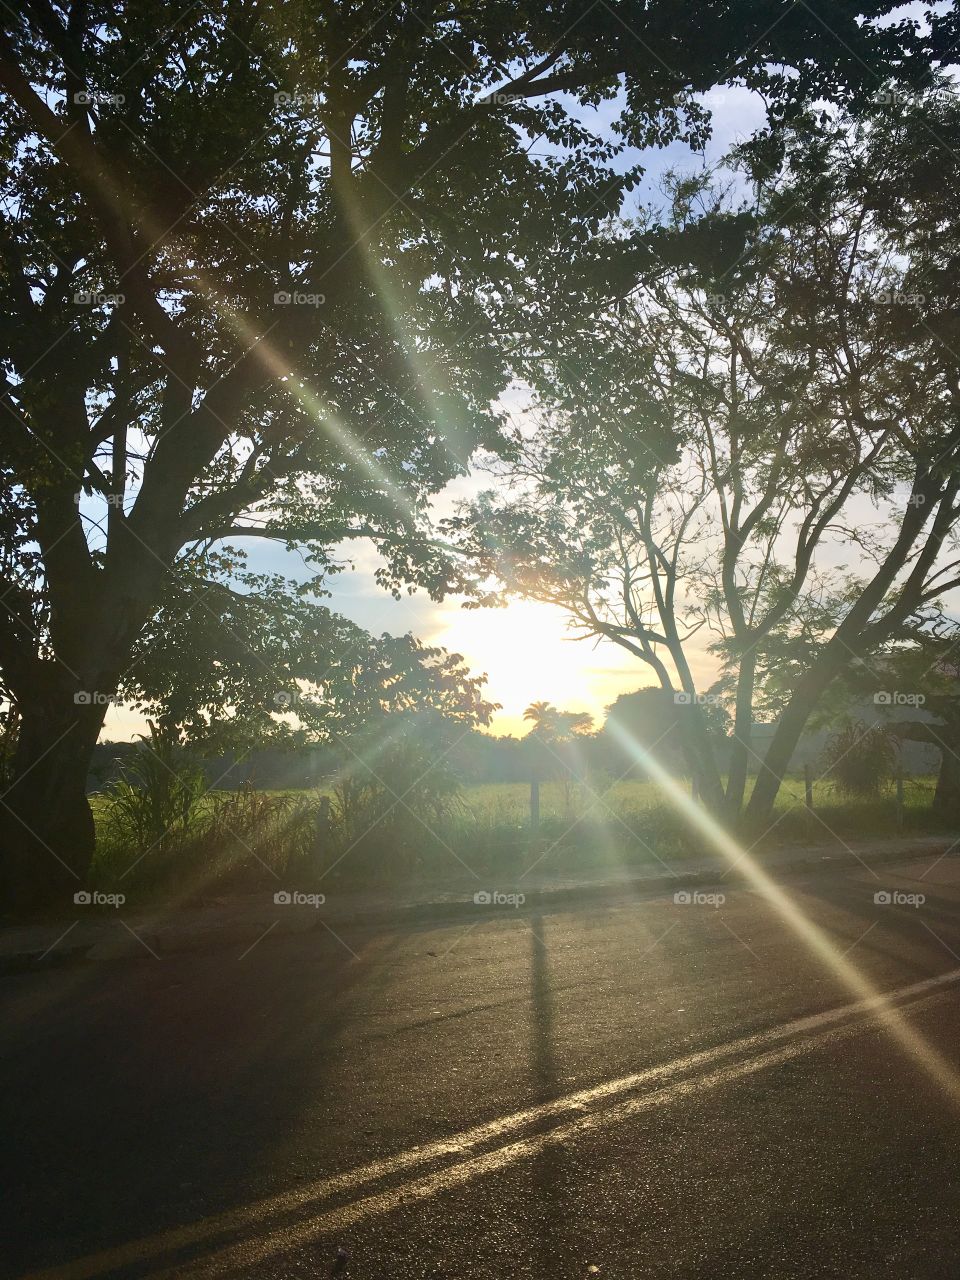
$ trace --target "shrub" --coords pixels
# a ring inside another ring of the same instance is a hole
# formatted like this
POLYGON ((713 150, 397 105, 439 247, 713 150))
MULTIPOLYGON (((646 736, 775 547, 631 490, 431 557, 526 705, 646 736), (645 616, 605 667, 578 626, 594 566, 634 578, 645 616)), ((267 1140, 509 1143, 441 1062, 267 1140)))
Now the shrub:
POLYGON ((304 864, 317 849, 318 815, 328 803, 307 794, 256 791, 248 784, 233 792, 208 792, 202 770, 183 750, 176 734, 150 722, 150 734, 125 765, 119 778, 99 796, 100 830, 94 872, 101 882, 117 882, 136 871, 132 884, 156 884, 185 889, 222 886, 224 882, 258 884, 285 871, 290 864, 304 864))
POLYGON ((447 840, 437 832, 462 805, 459 799, 460 784, 443 745, 417 733, 415 720, 388 733, 370 734, 352 740, 347 749, 350 761, 333 781, 330 815, 339 858, 349 856, 351 866, 343 866, 344 874, 354 869, 386 875, 398 867, 410 871, 434 845, 443 847, 447 840))
POLYGON ((178 841, 194 819, 205 791, 203 772, 185 755, 174 732, 149 722, 150 734, 124 767, 119 778, 105 789, 107 839, 123 844, 139 857, 154 849, 162 854, 178 841))
POLYGON ((886 728, 878 725, 868 726, 858 720, 852 720, 840 727, 829 739, 824 750, 824 761, 836 790, 844 797, 856 799, 872 798, 878 796, 892 777, 897 759, 896 741, 886 728))

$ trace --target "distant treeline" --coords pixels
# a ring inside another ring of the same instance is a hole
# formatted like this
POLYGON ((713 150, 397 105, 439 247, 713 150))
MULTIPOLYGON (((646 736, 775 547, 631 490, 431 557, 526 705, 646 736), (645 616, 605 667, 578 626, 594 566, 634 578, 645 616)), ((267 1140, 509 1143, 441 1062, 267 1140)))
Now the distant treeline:
MULTIPOLYGON (((646 772, 637 761, 647 752, 672 773, 690 776, 689 762, 684 751, 684 722, 695 714, 703 717, 721 769, 726 769, 732 740, 730 719, 714 702, 696 709, 660 689, 647 688, 620 695, 608 709, 604 725, 591 733, 588 716, 584 732, 577 712, 559 712, 544 702, 545 720, 524 738, 491 735, 436 714, 415 720, 413 734, 404 734, 407 743, 417 742, 426 759, 435 760, 465 786, 566 778, 642 778, 646 772)), ((379 747, 394 738, 405 717, 387 715, 377 724, 341 743, 315 743, 253 749, 241 755, 206 755, 186 749, 212 789, 231 790, 246 784, 262 790, 299 789, 326 785, 362 757, 376 770, 379 747)), ((95 749, 87 790, 98 791, 120 776, 143 744, 102 742, 95 749)), ((902 740, 897 750, 900 767, 908 774, 931 774, 939 769, 941 752, 932 742, 902 740)), ((826 768, 825 752, 833 728, 823 727, 806 732, 791 759, 791 773, 810 765, 816 772, 826 768)), ((754 724, 752 774, 776 726, 772 724, 754 724)), ((883 707, 888 725, 926 713, 883 707)), ((864 721, 877 719, 874 705, 866 702, 853 708, 864 721)))
MULTIPOLYGON (((268 749, 252 751, 241 759, 225 755, 198 760, 212 788, 234 789, 245 783, 264 789, 301 788, 320 785, 334 777, 343 766, 344 753, 332 745, 314 745, 291 750, 268 749)), ((451 763, 466 785, 524 780, 528 773, 523 742, 515 737, 495 737, 470 729, 450 750, 451 763)), ((128 742, 101 742, 96 749, 89 779, 88 789, 95 792, 120 775, 125 762, 131 759, 140 744, 128 742)))

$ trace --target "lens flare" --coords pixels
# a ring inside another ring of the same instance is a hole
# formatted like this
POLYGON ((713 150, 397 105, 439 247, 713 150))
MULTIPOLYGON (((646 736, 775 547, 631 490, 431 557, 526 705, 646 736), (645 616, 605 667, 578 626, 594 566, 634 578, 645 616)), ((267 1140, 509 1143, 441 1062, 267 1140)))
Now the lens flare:
POLYGON ((678 783, 627 730, 611 721, 607 727, 630 754, 658 784, 666 801, 706 838, 713 848, 727 860, 771 906, 787 926, 857 999, 869 1005, 882 1025, 900 1047, 932 1077, 955 1105, 960 1106, 960 1074, 887 1000, 837 948, 826 933, 816 926, 759 864, 701 805, 694 801, 678 783))

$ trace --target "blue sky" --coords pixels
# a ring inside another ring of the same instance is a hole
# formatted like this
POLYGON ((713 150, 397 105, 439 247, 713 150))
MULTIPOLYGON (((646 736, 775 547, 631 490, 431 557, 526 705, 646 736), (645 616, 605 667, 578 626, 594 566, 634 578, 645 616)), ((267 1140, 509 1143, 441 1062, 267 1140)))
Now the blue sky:
MULTIPOLYGON (((565 709, 588 711, 600 722, 605 708, 619 693, 653 683, 648 669, 612 642, 577 641, 569 635, 563 613, 545 605, 515 601, 502 610, 464 610, 456 598, 437 604, 421 592, 396 601, 374 581, 378 557, 372 545, 355 542, 341 552, 355 566, 330 579, 330 606, 373 633, 410 631, 427 643, 439 644, 464 655, 474 672, 488 674, 487 697, 504 705, 491 726, 496 733, 523 733, 522 710, 531 700, 546 699, 565 709)), ((694 171, 717 162, 735 142, 747 137, 764 123, 764 107, 757 96, 740 87, 721 87, 701 97, 713 116, 713 135, 703 154, 679 143, 642 155, 647 174, 624 213, 631 216, 639 206, 657 202, 663 177, 669 169, 694 171)), ((251 568, 301 579, 311 576, 297 555, 267 541, 247 539, 243 542, 251 568)), ((139 717, 121 708, 111 708, 104 731, 107 738, 128 738, 143 728, 139 717)), ((471 497, 485 485, 482 476, 468 476, 452 484, 437 500, 437 510, 448 510, 457 499, 471 497)), ((690 657, 701 689, 713 680, 715 663, 704 651, 693 650, 690 657)), ((594 122, 602 127, 618 114, 616 102, 604 103, 594 122)), ((523 402, 514 392, 508 405, 514 416, 523 412, 523 402)))
MULTIPOLYGON (((573 641, 566 632, 563 614, 547 606, 518 602, 500 610, 464 611, 458 599, 436 604, 421 592, 396 601, 375 582, 376 553, 370 544, 352 544, 343 552, 356 566, 330 579, 330 606, 373 633, 411 631, 426 642, 441 644, 464 655, 474 670, 489 674, 488 696, 504 705, 493 724, 494 732, 523 732, 522 711, 529 701, 540 698, 602 717, 604 706, 623 691, 649 683, 649 673, 614 644, 573 641)), ((763 105, 756 96, 741 88, 723 88, 703 96, 714 117, 714 134, 705 154, 694 153, 683 143, 645 154, 646 177, 625 213, 630 214, 640 205, 656 200, 663 175, 671 168, 698 169, 719 159, 736 140, 747 136, 763 122, 763 105)), ((302 578, 308 576, 298 556, 263 540, 244 540, 251 568, 302 578)), ((111 708, 104 735, 115 739, 128 737, 141 729, 139 718, 121 708, 111 708)), ((451 486, 437 501, 442 508, 481 489, 481 479, 468 477, 451 486)), ((598 123, 617 115, 617 103, 605 103, 598 123)), ((704 676, 711 667, 704 659, 704 676)))

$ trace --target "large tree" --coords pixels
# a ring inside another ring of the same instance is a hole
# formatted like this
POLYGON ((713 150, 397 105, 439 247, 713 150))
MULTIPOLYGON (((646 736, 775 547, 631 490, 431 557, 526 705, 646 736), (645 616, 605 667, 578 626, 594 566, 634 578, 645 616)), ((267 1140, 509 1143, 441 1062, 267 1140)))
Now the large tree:
POLYGON ((541 393, 539 427, 516 430, 513 455, 494 466, 506 482, 452 524, 476 569, 479 590, 491 573, 516 592, 561 606, 582 634, 609 638, 631 652, 690 707, 685 750, 708 804, 740 813, 751 768, 759 770, 747 811, 763 823, 812 709, 854 657, 871 651, 914 613, 960 581, 960 549, 954 532, 960 507, 960 358, 954 334, 960 307, 956 212, 926 199, 934 175, 920 142, 934 136, 944 148, 937 162, 956 164, 960 103, 941 85, 924 98, 907 101, 885 93, 861 119, 806 119, 775 145, 753 146, 739 157, 740 192, 730 197, 708 177, 673 182, 658 267, 614 313, 583 326, 575 350, 530 372, 541 393), (726 784, 701 706, 696 667, 708 645, 719 656, 725 679, 706 696, 731 702, 734 732, 726 784), (762 760, 750 740, 759 680, 780 690, 777 727, 762 760), (777 679, 788 661, 792 681, 777 679))
MULTIPOLYGON (((582 302, 551 263, 571 261, 637 178, 623 149, 703 134, 706 120, 690 93, 733 78, 767 92, 775 115, 814 97, 860 96, 882 72, 918 79, 952 36, 952 17, 928 34, 889 19, 895 3, 833 0, 824 19, 812 4, 715 2, 680 9, 671 1, 545 6, 320 2, 274 7, 255 0, 204 0, 186 8, 152 0, 30 0, 0 16, 0 88, 4 109, 0 235, 0 356, 2 360, 4 592, 0 617, 0 666, 21 720, 12 787, 2 800, 7 876, 53 884, 58 867, 75 877, 89 862, 94 834, 83 783, 107 696, 116 690, 184 547, 254 533, 308 546, 318 563, 345 536, 372 536, 398 571, 419 538, 426 499, 461 469, 478 441, 495 444, 496 421, 486 409, 510 373, 500 335, 524 314, 546 329, 582 302), (555 278, 550 315, 523 308, 536 271, 555 278), (617 98, 615 131, 600 136, 580 119, 617 98)), ((635 267, 628 240, 603 251, 621 278, 635 267)), ((443 565, 422 549, 417 562, 436 591, 444 584, 443 565)))
POLYGON ((485 675, 471 675, 459 654, 424 644, 411 635, 371 634, 324 604, 318 583, 295 584, 279 575, 249 571, 241 554, 208 553, 184 556, 168 581, 157 611, 140 634, 118 690, 120 699, 206 755, 273 746, 291 748, 308 743, 341 741, 390 715, 428 710, 450 723, 487 724, 495 706, 482 698, 485 675))
POLYGON ((960 625, 937 606, 925 608, 883 637, 877 648, 854 663, 844 675, 840 689, 832 690, 818 714, 826 724, 847 722, 869 705, 871 722, 882 729, 887 739, 922 743, 940 753, 939 767, 932 808, 955 815, 960 811, 960 625))

